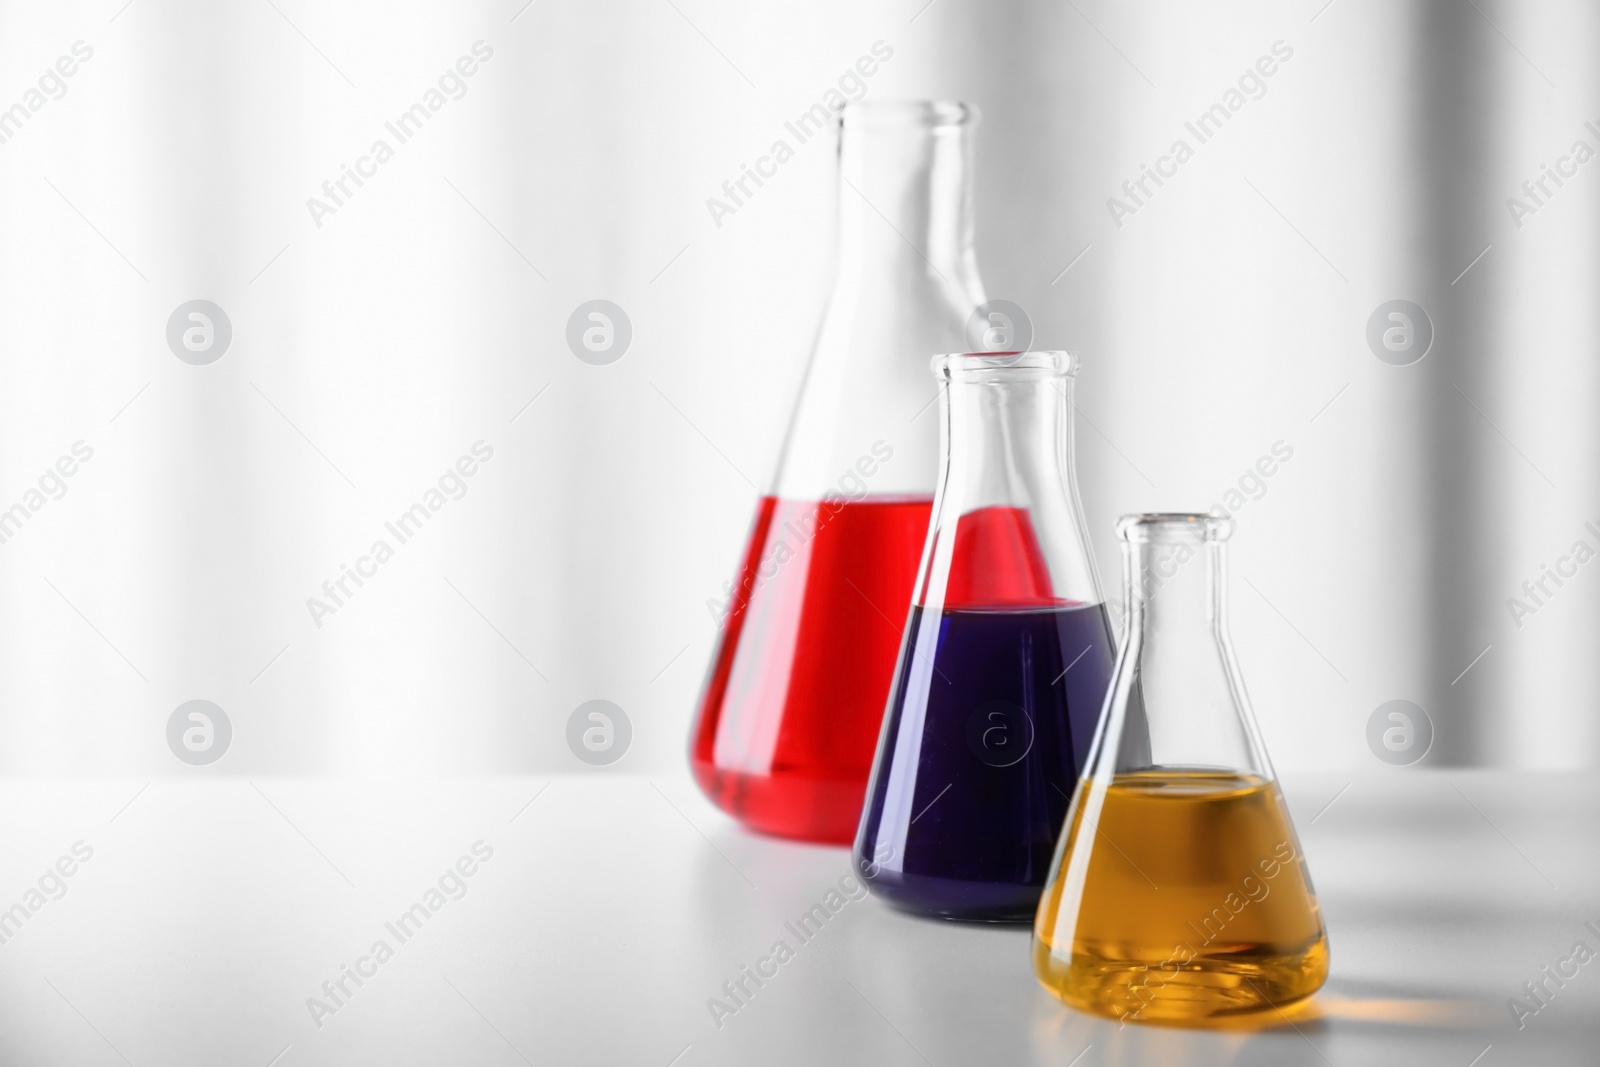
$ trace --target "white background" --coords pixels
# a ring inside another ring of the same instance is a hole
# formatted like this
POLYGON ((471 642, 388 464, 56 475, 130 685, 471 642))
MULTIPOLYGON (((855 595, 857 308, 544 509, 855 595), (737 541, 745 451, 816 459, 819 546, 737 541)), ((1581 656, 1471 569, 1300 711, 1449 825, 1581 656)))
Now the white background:
POLYGON ((1597 521, 1593 234, 1600 169, 1586 167, 1518 229, 1504 203, 1600 118, 1593 69, 1597 16, 1579 3, 1394 5, 1371 0, 1241 5, 890 3, 309 3, 299 0, 0 3, 0 107, 10 107, 79 39, 94 55, 0 150, 0 507, 12 505, 78 439, 95 455, 0 551, 0 770, 10 775, 541 772, 582 769, 565 745, 566 717, 582 700, 613 699, 634 721, 629 769, 676 774, 715 630, 705 603, 732 573, 758 489, 767 477, 827 280, 833 194, 830 149, 814 141, 719 228, 704 204, 879 39, 893 47, 868 96, 961 98, 977 104, 979 258, 989 292, 1029 309, 1039 345, 1079 348, 1080 475, 1105 587, 1117 586, 1112 522, 1130 509, 1205 509, 1281 439, 1295 454, 1237 516, 1232 626, 1266 739, 1279 767, 1375 767, 1364 733, 1374 707, 1398 697, 1426 707, 1437 729, 1430 762, 1575 768, 1597 762, 1596 567, 1586 567, 1518 629, 1505 603, 1597 521), (315 627, 305 602, 481 438, 495 457, 345 608, 315 627), (1117 227, 1105 203, 1281 39, 1294 55, 1146 207, 1117 227), (306 203, 480 39, 494 56, 339 212, 315 226, 306 203), (1372 309, 1398 296, 1422 303, 1436 327, 1432 351, 1410 368, 1381 364, 1363 338, 1372 309), (174 760, 164 736, 172 709, 195 697, 221 704, 235 728, 229 754, 204 772, 174 760), (565 347, 567 315, 595 297, 626 308, 634 341, 619 363, 590 367, 565 347), (226 309, 234 340, 218 363, 190 367, 166 347, 168 315, 196 297, 226 309))

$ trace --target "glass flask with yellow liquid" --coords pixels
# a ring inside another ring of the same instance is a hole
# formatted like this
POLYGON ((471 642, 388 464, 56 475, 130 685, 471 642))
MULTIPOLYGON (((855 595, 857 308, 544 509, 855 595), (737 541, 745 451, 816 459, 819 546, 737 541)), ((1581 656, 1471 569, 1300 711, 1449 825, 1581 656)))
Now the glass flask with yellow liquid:
POLYGON ((1251 711, 1226 625, 1226 542, 1232 521, 1204 514, 1126 515, 1117 526, 1123 550, 1125 621, 1117 666, 1036 917, 1032 951, 1036 973, 1044 985, 1074 1008, 1126 1021, 1197 1025, 1284 1006, 1315 993, 1328 975, 1328 950, 1325 930, 1306 863, 1251 711))

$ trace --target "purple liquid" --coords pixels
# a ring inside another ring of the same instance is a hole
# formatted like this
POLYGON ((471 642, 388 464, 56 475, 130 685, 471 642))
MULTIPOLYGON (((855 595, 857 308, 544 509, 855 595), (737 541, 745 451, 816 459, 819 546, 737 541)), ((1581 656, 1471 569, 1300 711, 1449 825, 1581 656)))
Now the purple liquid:
POLYGON ((944 918, 998 921, 1031 921, 1045 883, 1058 836, 1096 726, 1113 668, 1115 647, 1103 605, 1016 611, 946 610, 933 633, 923 634, 923 608, 915 605, 890 701, 853 857, 872 891, 900 909, 944 918))

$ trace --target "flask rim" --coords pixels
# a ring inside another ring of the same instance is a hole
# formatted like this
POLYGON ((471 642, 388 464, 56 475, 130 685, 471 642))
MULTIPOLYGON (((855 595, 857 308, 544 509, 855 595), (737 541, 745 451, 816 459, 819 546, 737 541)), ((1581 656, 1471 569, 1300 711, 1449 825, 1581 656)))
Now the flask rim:
POLYGON ((847 103, 839 112, 837 121, 846 129, 888 126, 923 128, 935 128, 976 125, 980 118, 980 113, 976 106, 961 101, 912 99, 908 100, 864 100, 847 103))
POLYGON ((1231 517, 1205 513, 1129 513, 1121 517, 1117 524, 1117 534, 1122 541, 1133 544, 1179 539, 1214 543, 1227 541, 1235 530, 1231 517))
POLYGON ((929 363, 933 374, 943 382, 990 382, 1021 381, 1074 378, 1079 368, 1078 353, 1062 350, 1018 350, 951 353, 935 355, 929 363))

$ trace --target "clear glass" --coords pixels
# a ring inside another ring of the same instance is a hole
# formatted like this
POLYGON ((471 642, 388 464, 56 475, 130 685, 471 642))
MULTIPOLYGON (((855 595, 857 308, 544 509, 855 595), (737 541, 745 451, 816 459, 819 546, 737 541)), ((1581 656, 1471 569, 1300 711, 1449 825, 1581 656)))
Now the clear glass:
POLYGON ((1039 904, 1033 947, 1036 972, 1045 986, 1076 1008, 1129 1021, 1196 1024, 1290 1004, 1315 992, 1328 975, 1328 944, 1309 871, 1252 713, 1226 625, 1226 541, 1233 527, 1228 519, 1198 514, 1128 515, 1121 520, 1126 616, 1121 651, 1086 771, 1075 792, 1046 895, 1039 904))
POLYGON ((942 380, 943 459, 934 510, 855 848, 855 860, 872 891, 899 908, 944 919, 1031 921, 1047 877, 1051 856, 1100 713, 1114 658, 1111 630, 1094 570, 1073 471, 1071 390, 1076 361, 1065 352, 964 353, 935 359, 935 372, 942 380))
POLYGON ((761 832, 847 845, 854 836, 899 643, 898 624, 909 601, 930 516, 938 458, 934 384, 926 373, 927 354, 961 346, 967 318, 984 297, 974 257, 970 179, 974 109, 962 103, 926 102, 850 104, 839 119, 838 257, 835 281, 770 489, 759 502, 742 563, 718 612, 721 631, 691 739, 691 768, 702 789, 719 807, 761 832))

